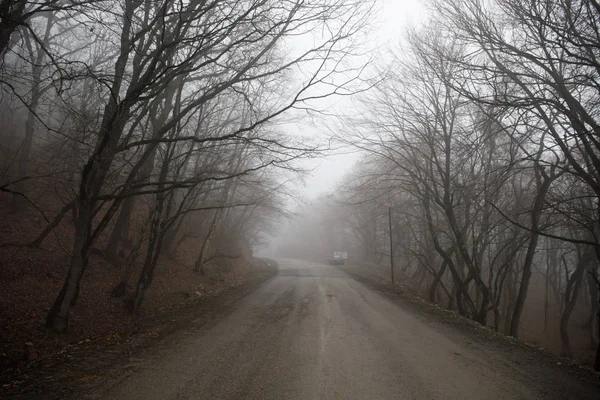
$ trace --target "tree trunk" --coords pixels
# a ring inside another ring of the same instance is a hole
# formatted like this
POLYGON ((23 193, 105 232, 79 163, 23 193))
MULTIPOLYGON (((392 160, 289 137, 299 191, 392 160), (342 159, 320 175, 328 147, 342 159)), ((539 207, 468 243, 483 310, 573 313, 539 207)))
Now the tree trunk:
POLYGON ((2 20, 2 24, 0 24, 0 61, 2 61, 5 53, 9 48, 11 36, 23 22, 23 13, 27 4, 27 0, 0 0, 0 20, 2 20))
MULTIPOLYGON (((590 272, 587 277, 588 289, 590 305, 590 314, 588 324, 589 331, 590 337, 590 348, 594 349, 600 345, 599 338, 600 333, 597 328, 596 320, 599 311, 598 307, 600 299, 599 296, 599 289, 594 279, 594 275, 590 272)), ((591 271, 595 272, 594 270, 591 271)))
MULTIPOLYGON (((583 256, 580 256, 576 268, 567 281, 564 298, 565 298, 565 306, 560 320, 560 324, 559 328, 562 348, 562 354, 568 357, 572 357, 572 352, 570 346, 570 340, 568 332, 568 326, 571 314, 576 304, 579 291, 582 282, 585 269, 587 263, 583 256)), ((566 267, 566 261, 565 263, 565 269, 566 267)))
MULTIPOLYGON (((45 55, 44 49, 38 49, 38 54, 36 55, 32 69, 31 84, 31 98, 29 102, 27 118, 25 124, 25 135, 20 150, 20 154, 18 168, 18 178, 21 179, 27 176, 29 169, 29 165, 35 127, 36 114, 42 92, 41 84, 42 66, 45 55)), ((51 31, 53 25, 54 17, 54 13, 49 13, 46 20, 45 34, 41 44, 42 47, 47 47, 51 31)), ((11 208, 13 212, 17 212, 21 210, 24 203, 19 198, 20 196, 15 194, 12 198, 11 208)), ((24 36, 29 52, 33 52, 34 46, 31 45, 32 40, 27 32, 24 36)), ((17 191, 24 192, 22 183, 17 186, 17 191)))
MULTIPOLYGON (((182 239, 177 240, 179 232, 182 226, 185 219, 181 217, 179 217, 174 225, 169 228, 165 234, 163 249, 167 254, 169 258, 174 259, 176 256, 177 249, 182 239)), ((182 236, 185 238, 185 235, 182 236)))
POLYGON ((547 267, 545 278, 544 304, 544 328, 543 333, 547 332, 549 313, 549 293, 550 279, 550 275, 547 267))
POLYGON ((72 258, 68 274, 62 289, 46 319, 46 327, 61 332, 66 332, 68 328, 69 309, 77 298, 80 284, 87 262, 91 240, 91 234, 95 200, 102 187, 115 156, 116 149, 129 114, 131 106, 130 102, 118 102, 117 100, 130 50, 129 46, 132 15, 136 5, 128 1, 125 6, 125 12, 123 16, 123 29, 121 33, 121 44, 120 53, 115 65, 115 77, 109 102, 104 109, 104 113, 95 148, 82 170, 78 196, 78 213, 75 221, 76 235, 73 247, 72 258))
MULTIPOLYGON (((600 342, 597 348, 595 360, 594 367, 596 371, 600 371, 600 342)), ((597 315, 598 326, 598 332, 600 332, 600 311, 597 315)))
MULTIPOLYGON (((150 236, 148 244, 146 256, 142 270, 136 286, 136 290, 134 295, 130 300, 128 304, 128 309, 131 314, 135 314, 139 309, 142 303, 146 293, 152 282, 154 274, 159 258, 166 229, 166 224, 163 219, 163 215, 165 206, 165 194, 160 190, 163 186, 162 183, 159 185, 159 192, 156 196, 156 202, 154 208, 150 226, 150 236)), ((168 171, 168 161, 164 160, 161 170, 160 182, 164 182, 168 171)))
POLYGON ((73 201, 63 206, 63 207, 60 211, 54 218, 51 223, 48 224, 45 229, 41 232, 39 236, 27 245, 28 247, 35 248, 39 248, 47 236, 49 234, 59 225, 63 218, 70 209, 74 208, 75 202, 73 201))
POLYGON ((434 279, 430 287, 429 294, 429 301, 433 303, 437 302, 436 301, 436 298, 437 288, 445 271, 447 267, 447 262, 443 261, 439 271, 438 272, 434 277, 434 279))
POLYGON ((454 283, 452 289, 451 294, 448 301, 447 309, 449 310, 453 310, 455 304, 457 292, 456 283, 454 283))
POLYGON ((523 266, 523 270, 520 284, 511 321, 510 335, 518 339, 519 333, 519 325, 526 299, 531 276, 532 266, 536 250, 539 237, 539 225, 545 199, 547 193, 553 180, 545 174, 541 166, 536 162, 535 168, 538 191, 536 195, 531 213, 531 234, 527 249, 523 266))
MULTIPOLYGON (((21 145, 18 167, 18 175, 19 179, 26 177, 29 169, 29 162, 31 150, 33 142, 35 115, 39 100, 39 90, 37 87, 32 90, 32 100, 29 106, 28 116, 25 125, 25 136, 21 145)), ((23 203, 19 195, 15 194, 12 197, 11 208, 12 212, 18 212, 23 210, 23 203)), ((16 191, 20 192, 24 192, 23 183, 17 185, 16 191)), ((34 84, 39 86, 39 82, 35 83, 34 84)))
POLYGON ((474 320, 484 326, 488 325, 487 324, 487 320, 488 308, 490 301, 490 296, 489 291, 485 290, 481 293, 482 298, 481 299, 480 307, 474 320))
MULTIPOLYGON (((125 199, 123 202, 120 213, 105 250, 108 258, 112 260, 118 260, 118 250, 119 244, 124 243, 131 244, 130 232, 131 218, 135 203, 135 198, 132 196, 125 199)), ((157 149, 156 145, 151 147, 148 157, 140 169, 137 175, 138 183, 142 183, 147 181, 151 175, 154 167, 157 149)), ((155 130, 165 122, 166 112, 164 112, 156 118, 160 120, 155 122, 155 130)), ((169 110, 170 106, 164 109, 169 110)))
POLYGON ((134 205, 135 200, 134 197, 129 197, 124 200, 122 207, 108 242, 105 252, 108 259, 113 261, 118 259, 118 248, 120 243, 125 242, 130 242, 129 232, 130 220, 134 205))
POLYGON ((160 246, 161 238, 155 236, 148 245, 148 253, 139 278, 134 296, 129 300, 128 309, 131 314, 135 314, 139 309, 142 303, 146 293, 152 282, 154 273, 159 257, 161 245, 160 246))
MULTIPOLYGON (((128 309, 131 314, 135 314, 141 305, 147 290, 151 284, 160 253, 162 239, 164 235, 164 226, 162 220, 164 201, 164 193, 160 192, 156 196, 155 205, 151 216, 150 231, 150 237, 148 241, 146 255, 143 267, 137 284, 135 293, 128 303, 128 309)), ((161 182, 164 182, 168 168, 168 163, 165 159, 161 173, 161 182)), ((163 186, 160 184, 159 189, 163 186)))
POLYGON ((194 267, 194 272, 203 275, 205 274, 204 269, 205 260, 209 245, 212 239, 213 234, 216 228, 217 220, 218 220, 219 210, 216 210, 210 225, 209 230, 202 245, 201 250, 198 257, 194 267))
MULTIPOLYGON (((111 293, 115 297, 123 297, 126 293, 130 275, 132 267, 133 267, 134 257, 130 257, 125 264, 120 282, 114 288, 111 293)), ((136 252, 137 250, 131 250, 136 252)))
POLYGON ((516 297, 515 273, 511 267, 507 274, 506 285, 506 294, 505 296, 506 300, 504 317, 505 315, 504 326, 504 332, 508 334, 510 331, 511 316, 514 309, 514 301, 516 297))
MULTIPOLYGON (((596 301, 594 302, 596 305, 597 328, 598 340, 594 365, 594 369, 597 371, 600 371, 600 280, 598 274, 598 267, 600 260, 600 248, 596 246, 595 251, 597 264, 592 270, 591 276, 594 280, 596 291, 596 301)), ((600 207, 600 201, 599 204, 600 207)))
POLYGON ((68 331, 69 314, 70 308, 76 301, 80 286, 80 282, 87 264, 89 246, 90 228, 93 210, 92 203, 88 201, 80 206, 76 228, 76 233, 69 272, 64 284, 49 313, 46 320, 46 327, 61 333, 68 331))

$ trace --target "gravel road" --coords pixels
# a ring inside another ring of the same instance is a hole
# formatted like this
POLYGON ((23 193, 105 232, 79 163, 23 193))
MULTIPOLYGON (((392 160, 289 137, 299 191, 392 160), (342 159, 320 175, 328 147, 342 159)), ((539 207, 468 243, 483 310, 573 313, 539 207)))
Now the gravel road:
POLYGON ((515 355, 520 349, 498 350, 497 346, 487 346, 481 338, 473 338, 452 328, 420 316, 389 296, 356 281, 336 267, 293 260, 279 260, 279 273, 221 317, 207 325, 167 337, 162 343, 131 360, 128 366, 84 397, 107 399, 374 399, 600 399, 598 386, 559 368, 543 370, 537 359, 527 352, 515 355))

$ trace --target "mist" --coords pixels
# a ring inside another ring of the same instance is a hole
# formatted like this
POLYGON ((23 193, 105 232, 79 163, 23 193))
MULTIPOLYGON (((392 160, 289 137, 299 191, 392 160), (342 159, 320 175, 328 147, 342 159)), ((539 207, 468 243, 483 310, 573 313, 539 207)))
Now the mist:
POLYGON ((547 392, 558 398, 588 398, 597 394, 592 369, 600 372, 600 53, 600 7, 589 1, 378 0, 232 1, 0 0, 0 52, 0 295, 2 388, 10 396, 126 398, 532 398, 547 392), (119 370, 129 370, 136 357, 142 367, 121 380, 119 370), (569 368, 585 371, 579 382, 571 377, 569 368), (519 374, 506 367, 514 361, 523 369, 519 374))

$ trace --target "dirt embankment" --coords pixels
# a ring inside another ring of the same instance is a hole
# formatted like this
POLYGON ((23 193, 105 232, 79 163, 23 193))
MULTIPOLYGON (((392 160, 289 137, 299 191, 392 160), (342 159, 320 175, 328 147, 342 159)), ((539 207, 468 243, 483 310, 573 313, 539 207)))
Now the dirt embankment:
POLYGON ((216 287, 200 296, 190 297, 170 304, 136 317, 124 324, 122 330, 114 330, 104 335, 95 335, 82 340, 72 334, 55 338, 56 343, 49 345, 34 360, 24 360, 4 369, 0 376, 1 382, 0 397, 9 396, 16 398, 62 398, 64 394, 83 384, 102 379, 103 372, 110 368, 117 367, 131 356, 173 333, 193 325, 200 325, 210 322, 219 314, 227 313, 230 307, 276 273, 277 269, 275 262, 254 258, 247 268, 243 279, 234 284, 216 287))
MULTIPOLYGON (((62 370, 69 377, 69 372, 63 368, 84 357, 95 358, 94 351, 114 351, 113 344, 137 342, 140 337, 160 336, 165 329, 172 329, 193 310, 214 296, 265 278, 274 272, 272 268, 252 257, 247 250, 237 258, 207 264, 205 274, 193 273, 193 267, 199 252, 197 242, 191 240, 182 243, 174 257, 161 256, 152 284, 138 313, 134 316, 128 313, 125 303, 132 292, 139 274, 141 262, 132 267, 126 294, 117 298, 111 293, 123 277, 124 267, 118 263, 110 263, 96 251, 91 255, 77 303, 71 310, 68 335, 55 335, 44 327, 45 318, 65 279, 69 263, 69 249, 74 234, 72 224, 66 219, 47 237, 38 249, 16 245, 31 242, 46 223, 34 212, 16 215, 4 215, 0 227, 0 339, 0 382, 2 391, 15 392, 26 389, 33 377, 53 369, 62 370)), ((102 249, 106 244, 106 237, 100 237, 96 247, 102 249)), ((56 372, 51 379, 61 380, 61 372, 56 372)), ((39 388, 45 387, 47 383, 41 382, 39 388)))

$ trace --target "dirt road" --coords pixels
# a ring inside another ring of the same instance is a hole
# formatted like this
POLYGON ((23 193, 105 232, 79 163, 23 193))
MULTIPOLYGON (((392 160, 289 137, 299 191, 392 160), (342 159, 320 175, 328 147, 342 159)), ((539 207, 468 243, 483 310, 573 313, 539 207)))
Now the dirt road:
POLYGON ((167 337, 159 346, 132 360, 126 368, 114 373, 84 398, 115 399, 442 399, 599 399, 600 391, 594 382, 543 361, 533 353, 517 348, 499 349, 497 345, 486 346, 485 339, 467 336, 459 330, 416 314, 389 296, 356 281, 335 267, 290 260, 281 260, 279 274, 243 299, 235 308, 211 324, 167 337))

